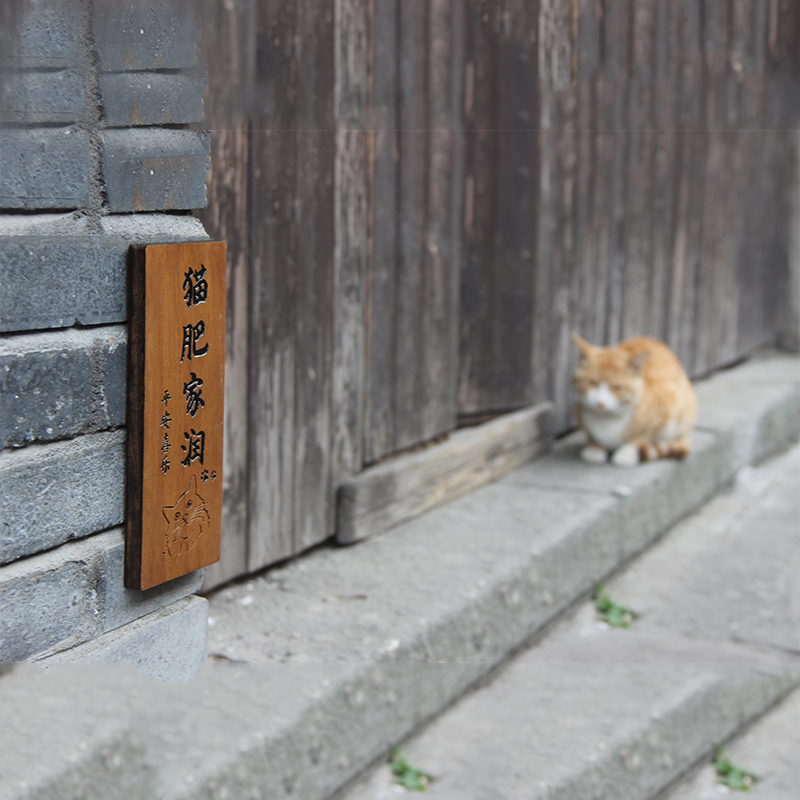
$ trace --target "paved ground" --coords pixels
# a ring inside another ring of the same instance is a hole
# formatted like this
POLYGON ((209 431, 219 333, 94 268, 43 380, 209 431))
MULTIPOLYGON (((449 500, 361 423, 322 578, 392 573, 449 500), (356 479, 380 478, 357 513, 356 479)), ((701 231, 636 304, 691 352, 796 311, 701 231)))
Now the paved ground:
MULTIPOLYGON (((520 654, 490 684, 468 696, 402 747, 409 762, 437 776, 428 793, 431 798, 610 797, 649 796, 627 792, 636 768, 656 771, 674 757, 653 721, 684 713, 675 723, 687 742, 705 722, 703 715, 719 713, 720 687, 745 682, 755 673, 800 663, 800 452, 797 446, 759 466, 742 468, 735 484, 681 524, 606 586, 613 599, 641 614, 629 630, 612 629, 598 620, 593 603, 587 602, 534 646, 520 654), (608 785, 614 770, 600 766, 610 753, 626 762, 626 769, 617 774, 618 785, 608 785), (642 737, 654 745, 648 753, 637 750, 642 737), (586 765, 579 778, 574 766, 581 761, 586 765), (705 693, 716 696, 716 703, 705 703, 705 693)), ((730 747, 733 760, 763 777, 752 796, 780 800, 800 797, 800 699, 797 695, 730 747)), ((389 767, 381 766, 343 796, 347 800, 382 800, 405 792, 392 783, 389 767)), ((691 783, 676 789, 670 800, 694 800, 721 796, 708 766, 691 783)), ((698 749, 693 759, 708 761, 709 754, 698 749)))
MULTIPOLYGON (((478 491, 350 548, 321 548, 245 582, 226 587, 210 598, 214 660, 187 683, 161 683, 117 664, 20 665, 0 679, 0 797, 4 800, 138 800, 329 799, 343 787, 359 799, 397 795, 384 765, 359 788, 346 785, 400 742, 409 758, 438 776, 428 796, 447 800, 650 800, 800 685, 798 642, 798 449, 739 474, 732 492, 725 489, 738 471, 799 436, 798 359, 770 354, 697 383, 701 411, 692 457, 680 463, 665 460, 625 471, 581 463, 575 437, 559 441, 552 452, 478 491), (617 631, 598 624, 588 595, 604 577, 612 597, 641 613, 631 630, 617 631)), ((772 767, 744 764, 766 775, 772 767)))
MULTIPOLYGON (((756 775, 758 779, 752 786, 750 793, 742 796, 750 797, 754 800, 796 800, 800 794, 800 691, 796 690, 792 695, 743 734, 724 748, 732 764, 756 775)), ((664 796, 661 800, 719 800, 726 792, 718 782, 716 772, 712 764, 706 763, 691 776, 664 796)))

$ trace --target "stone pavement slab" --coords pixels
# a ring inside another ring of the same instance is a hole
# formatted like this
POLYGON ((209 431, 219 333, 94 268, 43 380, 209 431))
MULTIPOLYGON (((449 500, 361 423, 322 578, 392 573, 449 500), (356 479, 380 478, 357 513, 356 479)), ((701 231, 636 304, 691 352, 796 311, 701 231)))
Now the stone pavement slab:
MULTIPOLYGON (((733 764, 746 770, 758 778, 746 796, 755 800, 796 800, 800 792, 800 690, 795 690, 788 698, 733 741, 725 745, 724 750, 733 764)), ((732 794, 718 782, 715 768, 709 761, 688 778, 663 796, 660 800, 716 800, 732 794)))
POLYGON ((795 661, 800 656, 800 449, 796 446, 760 465, 741 469, 734 484, 673 528, 666 537, 606 585, 611 598, 641 614, 632 630, 612 629, 598 622, 590 602, 579 608, 570 624, 550 633, 547 643, 521 657, 539 660, 748 660, 761 657, 777 661, 795 661))
POLYGON ((158 795, 157 776, 149 760, 143 738, 133 727, 128 712, 128 699, 145 681, 132 666, 84 665, 46 673, 34 665, 18 665, 0 680, 0 800, 65 800, 73 798, 84 800, 151 800, 158 795))
MULTIPOLYGON (((593 603, 587 601, 549 632, 542 641, 517 656, 494 680, 460 701, 402 748, 409 762, 438 777, 427 793, 431 800, 487 800, 522 797, 555 799, 650 798, 800 681, 800 605, 797 601, 800 588, 800 447, 796 447, 760 466, 742 469, 734 485, 677 526, 606 586, 611 598, 640 614, 629 629, 614 629, 599 621, 593 603)), ((381 800, 398 795, 387 766, 382 766, 343 796, 344 800, 381 800)))
MULTIPOLYGON (((560 441, 553 454, 397 529, 347 548, 322 547, 299 559, 209 595, 212 660, 243 663, 210 663, 187 683, 157 683, 142 675, 98 676, 96 686, 80 684, 84 702, 69 706, 70 722, 87 731, 108 696, 110 714, 139 736, 158 780, 160 800, 217 800, 247 798, 325 800, 442 712, 544 632, 550 658, 520 658, 504 673, 519 681, 505 705, 513 720, 531 720, 530 727, 497 726, 494 765, 502 765, 513 743, 552 742, 549 759, 520 758, 523 796, 533 796, 530 776, 551 764, 561 770, 579 762, 578 773, 556 772, 563 798, 615 797, 620 775, 635 774, 641 793, 675 779, 710 749, 776 701, 792 685, 784 670, 796 659, 777 628, 767 641, 696 638, 686 626, 646 629, 664 608, 655 603, 623 641, 613 632, 576 645, 558 637, 563 625, 579 625, 591 590, 726 485, 743 464, 757 461, 798 435, 800 424, 797 359, 776 356, 717 375, 697 388, 709 413, 708 426, 696 433, 694 455, 682 463, 661 462, 626 471, 580 463, 575 437, 560 441), (622 658, 622 642, 639 641, 639 657, 622 658), (653 640, 674 654, 678 642, 687 652, 683 659, 661 655, 653 640), (577 602, 579 615, 547 632, 577 602), (550 705, 537 703, 537 688, 549 688, 550 705), (577 710, 567 713, 569 697, 583 698, 577 710), (596 697, 598 714, 587 714, 596 697)), ((54 664, 26 697, 42 705, 65 692, 76 665, 54 664)), ((40 744, 29 760, 60 742, 41 714, 17 720, 15 730, 40 744)), ((66 762, 58 765, 68 786, 80 787, 83 773, 66 762)), ((7 706, 4 694, 17 684, 14 671, 0 678, 0 715, 7 706)), ((489 751, 483 737, 474 742, 472 764, 489 751)), ((455 710, 490 694, 493 685, 470 694, 455 710)), ((12 753, 0 747, 0 776, 8 769, 12 753)), ((38 800, 51 795, 19 792, 8 797, 38 800)), ((102 752, 125 754, 121 743, 102 752)), ((450 738, 470 729, 465 722, 450 738)), ((81 797, 77 788, 63 798, 81 797)))

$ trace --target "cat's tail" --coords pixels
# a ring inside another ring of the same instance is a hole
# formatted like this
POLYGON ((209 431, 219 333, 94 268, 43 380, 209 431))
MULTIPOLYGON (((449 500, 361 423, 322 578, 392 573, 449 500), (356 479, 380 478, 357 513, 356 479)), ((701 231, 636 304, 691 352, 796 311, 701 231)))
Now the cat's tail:
POLYGON ((688 437, 684 436, 670 441, 658 443, 642 443, 639 448, 640 458, 641 462, 648 461, 652 461, 664 458, 669 458, 682 459, 688 456, 691 451, 690 443, 688 437))

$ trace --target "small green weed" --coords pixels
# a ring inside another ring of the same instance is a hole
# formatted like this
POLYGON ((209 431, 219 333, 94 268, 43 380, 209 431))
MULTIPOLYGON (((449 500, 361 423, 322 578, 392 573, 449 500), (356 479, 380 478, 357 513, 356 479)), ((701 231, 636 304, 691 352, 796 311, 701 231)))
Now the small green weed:
POLYGON ((416 767, 411 766, 406 760, 405 756, 400 752, 399 748, 392 748, 390 764, 393 773, 395 782, 407 789, 418 791, 425 791, 430 783, 434 780, 433 776, 416 767))
POLYGON ((594 603, 600 620, 614 627, 629 628, 631 622, 639 616, 638 613, 621 605, 616 603, 612 600, 602 584, 598 584, 594 592, 593 597, 594 603))
POLYGON ((714 764, 717 775, 718 782, 732 789, 740 791, 750 791, 752 784, 759 779, 757 776, 733 764, 722 748, 716 748, 714 759, 714 764))

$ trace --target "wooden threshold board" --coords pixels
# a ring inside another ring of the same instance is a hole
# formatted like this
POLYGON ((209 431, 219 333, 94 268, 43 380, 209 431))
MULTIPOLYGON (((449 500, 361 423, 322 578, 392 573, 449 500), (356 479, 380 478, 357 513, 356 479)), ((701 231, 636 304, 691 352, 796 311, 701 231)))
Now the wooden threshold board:
POLYGON ((547 402, 502 416, 480 425, 455 431, 446 441, 406 455, 402 455, 368 469, 340 485, 337 493, 336 536, 339 543, 348 544, 396 526, 499 478, 521 464, 548 450, 554 438, 553 405, 547 402))
POLYGON ((226 301, 226 247, 224 242, 191 242, 131 247, 129 300, 128 379, 125 587, 145 590, 219 561, 221 532, 226 301))

